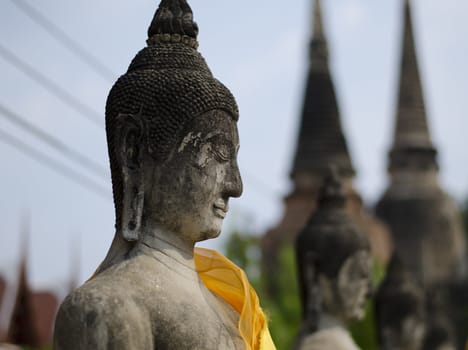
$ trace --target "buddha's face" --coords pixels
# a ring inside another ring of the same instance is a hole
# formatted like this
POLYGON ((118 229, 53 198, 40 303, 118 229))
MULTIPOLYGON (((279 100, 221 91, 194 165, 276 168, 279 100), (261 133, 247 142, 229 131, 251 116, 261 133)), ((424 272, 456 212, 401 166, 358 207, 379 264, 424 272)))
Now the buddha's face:
POLYGON ((371 273, 372 261, 370 252, 366 250, 362 250, 349 257, 344 263, 339 272, 338 279, 338 286, 339 296, 343 309, 343 313, 346 319, 355 319, 359 320, 363 318, 365 314, 365 306, 371 291, 371 273))
POLYGON ((153 166, 149 165, 148 180, 150 186, 149 190, 145 190, 145 209, 144 216, 148 220, 180 235, 185 240, 196 242, 218 236, 221 230, 222 224, 229 208, 229 197, 239 197, 242 192, 242 183, 237 163, 237 154, 239 147, 239 139, 236 123, 229 115, 221 111, 212 111, 196 118, 191 124, 167 160, 163 165, 153 166))
POLYGON ((343 321, 344 322, 362 319, 365 313, 365 306, 371 291, 371 256, 369 250, 361 250, 348 257, 342 265, 338 273, 338 276, 331 279, 322 274, 319 276, 319 280, 322 300, 322 306, 325 311, 343 321))

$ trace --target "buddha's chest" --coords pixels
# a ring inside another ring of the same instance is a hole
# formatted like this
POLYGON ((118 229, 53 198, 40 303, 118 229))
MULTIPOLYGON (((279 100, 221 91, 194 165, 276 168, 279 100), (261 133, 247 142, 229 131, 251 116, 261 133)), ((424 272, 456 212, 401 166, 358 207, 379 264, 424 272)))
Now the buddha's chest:
MULTIPOLYGON (((238 329, 239 315, 232 307, 209 291, 199 278, 197 273, 165 261, 155 264, 155 259, 146 255, 140 255, 132 262, 130 274, 133 278, 133 283, 127 287, 131 290, 131 297, 142 310, 148 323, 143 333, 147 334, 151 328, 151 342, 157 350, 171 349, 184 350, 193 350, 246 349, 238 329)), ((157 262, 164 257, 158 256, 157 262)))
POLYGON ((191 290, 185 289, 160 291, 150 309, 150 316, 152 320, 154 345, 154 349, 201 349, 205 350, 232 349, 246 349, 238 330, 238 314, 228 305, 208 291, 195 288, 191 290))
POLYGON ((225 319, 220 315, 214 318, 210 313, 199 310, 196 306, 186 304, 181 306, 184 310, 180 310, 172 315, 166 314, 164 318, 157 320, 153 331, 154 339, 155 349, 201 349, 205 350, 216 349, 244 349, 244 345, 237 329, 234 324, 225 319))

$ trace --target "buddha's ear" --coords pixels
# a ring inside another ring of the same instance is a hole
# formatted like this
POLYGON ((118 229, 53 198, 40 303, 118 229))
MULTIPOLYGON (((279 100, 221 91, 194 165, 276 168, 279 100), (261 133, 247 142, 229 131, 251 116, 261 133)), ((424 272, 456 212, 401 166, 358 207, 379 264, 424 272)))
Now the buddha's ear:
POLYGON ((141 115, 120 114, 117 119, 117 139, 120 162, 122 174, 122 189, 123 193, 122 216, 120 231, 121 231, 124 239, 128 241, 137 241, 141 235, 142 217, 144 202, 143 158, 146 147, 146 130, 141 115))

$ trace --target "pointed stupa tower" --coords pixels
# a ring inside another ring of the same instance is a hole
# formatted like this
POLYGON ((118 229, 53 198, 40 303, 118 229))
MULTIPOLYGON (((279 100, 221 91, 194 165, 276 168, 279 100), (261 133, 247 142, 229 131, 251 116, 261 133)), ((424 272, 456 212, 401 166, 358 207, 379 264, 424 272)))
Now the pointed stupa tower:
POLYGON ((437 152, 431 140, 427 119, 422 86, 416 54, 412 20, 409 0, 405 0, 404 17, 404 29, 403 33, 401 67, 397 112, 393 146, 390 152, 390 162, 389 169, 390 173, 397 172, 402 169, 411 167, 409 163, 420 168, 424 167, 431 170, 438 170, 436 158, 437 152))
POLYGON ((30 222, 29 215, 25 215, 23 222, 21 257, 18 273, 17 283, 11 312, 8 316, 8 329, 5 340, 9 343, 35 348, 47 348, 51 346, 52 342, 52 332, 56 314, 58 309, 59 301, 55 293, 47 290, 37 291, 31 289, 29 282, 28 265, 30 234, 30 222))
POLYGON ((304 99, 299 135, 293 167, 291 175, 297 190, 315 190, 321 184, 323 177, 327 172, 330 164, 334 164, 340 176, 344 177, 348 181, 354 177, 355 173, 349 153, 347 144, 342 129, 339 110, 333 80, 330 72, 329 63, 328 45, 324 31, 322 18, 321 1, 315 0, 313 19, 313 32, 309 49, 309 68, 304 99))
POLYGON ((446 282, 462 272, 464 264, 465 244, 459 212, 455 204, 441 188, 438 179, 437 151, 431 140, 424 102, 422 86, 418 67, 409 0, 404 1, 404 24, 400 82, 394 139, 392 148, 389 154, 389 167, 390 185, 377 205, 376 212, 388 225, 392 233, 395 249, 402 261, 425 287, 446 282))
MULTIPOLYGON (((262 239, 263 267, 266 276, 274 276, 277 267, 276 257, 284 245, 292 244, 315 210, 320 187, 324 177, 329 171, 330 166, 334 166, 343 183, 344 190, 348 198, 347 203, 348 208, 362 230, 370 235, 373 252, 383 260, 388 258, 389 243, 387 232, 379 223, 366 214, 362 207, 362 200, 353 187, 353 179, 355 174, 344 133, 342 128, 338 104, 329 64, 328 45, 324 29, 321 4, 321 0, 313 0, 312 33, 309 48, 309 65, 305 88, 305 92, 298 138, 291 175, 293 183, 293 190, 284 200, 285 207, 283 217, 278 225, 266 233, 262 239)), ((268 286, 269 292, 274 295, 275 286, 268 286)))
POLYGON ((24 227, 22 234, 22 246, 21 259, 18 274, 18 278, 16 290, 16 294, 13 309, 9 323, 6 341, 10 343, 15 344, 34 347, 39 346, 37 333, 35 327, 33 305, 31 295, 32 295, 28 280, 27 264, 30 229, 29 217, 23 220, 24 227))

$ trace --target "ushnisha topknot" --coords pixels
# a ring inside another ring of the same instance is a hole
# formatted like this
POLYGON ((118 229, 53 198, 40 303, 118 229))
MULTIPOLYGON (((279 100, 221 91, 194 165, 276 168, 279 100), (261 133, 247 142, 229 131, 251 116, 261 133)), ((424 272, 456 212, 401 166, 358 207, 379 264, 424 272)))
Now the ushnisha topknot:
POLYGON ((198 33, 198 25, 194 22, 192 11, 186 0, 163 0, 160 5, 148 30, 148 38, 147 43, 150 45, 161 42, 166 43, 172 42, 174 43, 181 42, 194 48, 198 47, 197 37, 198 33))
POLYGON ((116 214, 116 228, 120 227, 121 219, 123 191, 121 167, 118 150, 121 141, 118 135, 118 130, 121 124, 126 122, 141 126, 144 130, 141 140, 157 164, 165 161, 172 150, 181 139, 181 134, 190 124, 192 120, 210 111, 217 110, 224 111, 232 120, 238 121, 238 109, 235 99, 229 90, 213 76, 203 57, 197 50, 198 44, 196 40, 199 28, 194 21, 192 11, 186 0, 162 0, 154 16, 148 32, 147 46, 140 51, 132 61, 126 73, 118 79, 110 91, 106 105, 106 128, 116 214))

